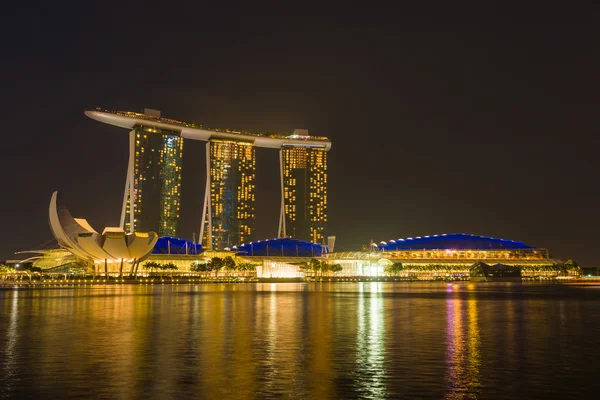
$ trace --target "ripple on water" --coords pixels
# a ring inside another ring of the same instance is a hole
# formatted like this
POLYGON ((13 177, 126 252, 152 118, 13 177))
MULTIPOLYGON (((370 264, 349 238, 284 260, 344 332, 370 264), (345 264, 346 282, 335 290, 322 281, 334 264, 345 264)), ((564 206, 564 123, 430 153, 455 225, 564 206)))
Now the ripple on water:
POLYGON ((342 398, 582 398, 598 388, 596 373, 600 358, 600 290, 523 284, 497 285, 418 283, 352 283, 344 284, 273 284, 88 287, 35 290, 0 290, 0 398, 171 398, 175 397, 260 399, 289 398, 337 399, 342 398))

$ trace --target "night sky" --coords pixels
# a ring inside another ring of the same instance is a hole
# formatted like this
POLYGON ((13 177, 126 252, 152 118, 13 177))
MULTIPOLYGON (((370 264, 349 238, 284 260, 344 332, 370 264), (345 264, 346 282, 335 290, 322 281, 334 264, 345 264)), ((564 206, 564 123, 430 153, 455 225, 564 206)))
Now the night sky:
MULTIPOLYGON (((599 12, 580 3, 516 2, 412 2, 391 8, 380 6, 353 7, 351 2, 310 7, 303 2, 244 3, 209 2, 177 7, 173 3, 79 2, 47 2, 25 6, 17 2, 3 6, 0 29, 2 133, 1 157, 0 259, 15 258, 14 251, 53 246, 46 210, 53 190, 60 190, 73 216, 86 218, 98 230, 118 224, 126 172, 128 131, 85 118, 83 110, 98 107, 117 110, 143 111, 144 107, 162 110, 163 116, 213 127, 291 133, 294 128, 307 128, 312 135, 331 137, 333 145, 329 155, 329 233, 337 236, 337 250, 357 249, 369 242, 440 233, 466 232, 522 241, 549 249, 552 256, 563 259, 572 258, 585 266, 598 265, 599 208, 598 101, 600 91, 599 12)), ((199 230, 205 173, 203 142, 185 141, 180 236, 189 238, 199 230)), ((278 151, 257 148, 257 238, 275 238, 279 213, 278 151)))

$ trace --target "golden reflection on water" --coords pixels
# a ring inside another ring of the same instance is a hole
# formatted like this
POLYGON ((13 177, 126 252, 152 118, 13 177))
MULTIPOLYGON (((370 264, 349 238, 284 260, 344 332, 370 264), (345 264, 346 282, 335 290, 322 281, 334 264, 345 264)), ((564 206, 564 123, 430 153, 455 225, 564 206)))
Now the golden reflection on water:
MULTIPOLYGON (((448 370, 447 375, 449 390, 446 399, 463 399, 478 398, 480 393, 480 367, 481 363, 480 348, 481 344, 478 320, 478 307, 476 297, 465 299, 460 298, 457 293, 448 296, 446 303, 447 317, 447 350, 446 361, 448 370)), ((459 289, 449 287, 449 293, 459 289)))
POLYGON ((6 379, 6 384, 4 389, 8 392, 12 391, 12 386, 16 377, 15 364, 17 362, 18 356, 15 350, 18 337, 17 325, 19 316, 18 299, 18 293, 16 290, 12 297, 12 302, 6 304, 11 304, 10 308, 8 312, 9 316, 9 322, 7 332, 7 336, 4 366, 2 373, 6 379))
POLYGON ((357 329, 356 337, 357 355, 357 368, 364 377, 358 389, 363 396, 369 398, 386 398, 386 391, 385 378, 386 374, 385 363, 385 351, 383 307, 382 293, 382 283, 372 282, 370 283, 361 283, 359 291, 360 295, 358 305, 356 309, 357 329))
MULTIPOLYGON (((411 284, 371 283, 341 284, 316 283, 308 284, 104 286, 85 288, 0 291, 0 398, 113 398, 117 399, 158 398, 252 399, 302 398, 326 399, 349 398, 517 398, 519 393, 529 391, 529 399, 544 390, 558 390, 551 383, 560 379, 571 385, 567 395, 584 394, 587 367, 600 357, 595 342, 600 333, 600 310, 598 297, 554 299, 532 294, 518 296, 517 290, 535 290, 526 286, 411 284)), ((547 289, 553 298, 557 290, 547 289)))

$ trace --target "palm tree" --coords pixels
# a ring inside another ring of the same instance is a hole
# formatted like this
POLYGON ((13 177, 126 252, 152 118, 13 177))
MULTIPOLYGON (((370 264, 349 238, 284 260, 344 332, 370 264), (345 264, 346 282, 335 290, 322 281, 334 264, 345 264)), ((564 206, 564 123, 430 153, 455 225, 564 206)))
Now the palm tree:
POLYGON ((172 273, 173 271, 178 269, 178 268, 174 263, 171 262, 164 264, 163 263, 162 268, 163 270, 167 270, 171 271, 171 272, 170 276, 172 280, 172 273))
POLYGON ((201 270, 201 266, 200 268, 201 263, 199 261, 195 261, 190 264, 190 271, 195 272, 200 272, 201 270))
POLYGON ((144 264, 143 268, 150 271, 151 274, 154 269, 161 269, 161 265, 154 261, 149 261, 144 264))
POLYGON ((313 258, 304 264, 299 266, 301 268, 312 272, 312 276, 315 277, 317 272, 320 268, 320 261, 316 259, 313 258))
POLYGON ((203 276, 207 277, 209 277, 208 276, 212 270, 212 268, 209 262, 202 264, 201 266, 201 271, 202 271, 206 274, 203 276))
POLYGON ((322 269, 322 265, 320 261, 314 258, 309 261, 309 266, 312 271, 313 271, 313 276, 315 276, 316 277, 322 269))
POLYGON ((256 270, 256 265, 251 263, 244 262, 244 263, 239 264, 237 267, 237 269, 244 272, 244 275, 247 275, 247 272, 254 271, 256 270))
POLYGON ((327 273, 331 271, 331 265, 324 261, 320 261, 319 264, 319 269, 321 273, 321 275, 322 277, 324 272, 326 275, 330 275, 327 273))

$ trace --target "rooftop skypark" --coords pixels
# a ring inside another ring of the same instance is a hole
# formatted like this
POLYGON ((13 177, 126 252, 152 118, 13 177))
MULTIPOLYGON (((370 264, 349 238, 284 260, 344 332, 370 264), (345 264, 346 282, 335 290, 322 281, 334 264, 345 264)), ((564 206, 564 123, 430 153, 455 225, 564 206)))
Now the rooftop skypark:
MULTIPOLYGON (((320 144, 330 147, 330 142, 327 137, 317 136, 310 136, 306 130, 297 129, 292 135, 286 134, 268 132, 266 133, 255 133, 242 130, 223 128, 211 128, 205 127, 201 124, 196 124, 163 117, 146 113, 145 114, 128 111, 123 111, 105 110, 97 107, 95 110, 89 110, 84 113, 89 117, 107 123, 123 127, 131 128, 134 125, 122 125, 123 120, 119 121, 114 119, 112 123, 108 117, 102 114, 110 114, 128 119, 139 120, 141 125, 154 125, 158 123, 175 127, 182 127, 209 132, 220 133, 224 133, 250 137, 279 139, 297 141, 308 141, 325 142, 320 144)), ((178 132, 177 128, 171 130, 178 132)))

